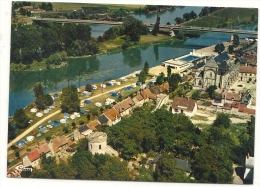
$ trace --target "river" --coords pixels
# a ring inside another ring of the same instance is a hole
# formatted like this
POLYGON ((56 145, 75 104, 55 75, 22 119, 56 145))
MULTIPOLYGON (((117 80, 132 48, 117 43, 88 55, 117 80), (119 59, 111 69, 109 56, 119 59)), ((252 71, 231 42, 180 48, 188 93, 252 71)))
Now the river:
MULTIPOLYGON (((159 45, 142 47, 109 54, 80 58, 69 58, 67 66, 55 69, 38 71, 32 71, 10 72, 10 82, 9 105, 9 115, 12 116, 17 108, 23 108, 27 105, 35 100, 33 91, 33 87, 38 83, 42 84, 47 94, 48 93, 57 91, 68 85, 75 84, 77 87, 85 85, 87 83, 94 84, 100 82, 102 82, 107 79, 116 79, 126 75, 134 71, 142 69, 146 61, 149 63, 150 67, 160 65, 162 61, 172 58, 178 57, 188 53, 194 48, 199 48, 216 44, 220 42, 229 41, 230 39, 230 34, 216 33, 205 33, 201 37, 193 39, 189 39, 185 42, 186 48, 180 48, 172 47, 170 44, 166 45, 159 45)), ((180 17, 185 13, 193 10, 198 14, 202 8, 195 7, 194 9, 191 7, 179 7, 173 10, 160 13, 161 21, 170 21, 165 18, 173 17, 173 20, 178 14, 180 17)), ((96 25, 92 27, 92 36, 96 37, 103 34, 102 33, 111 26, 104 25, 96 25)), ((136 18, 141 19, 145 22, 149 21, 154 22, 156 18, 157 14, 142 15, 136 14, 136 18)), ((248 26, 244 29, 253 30, 257 25, 253 25, 252 26, 248 26)), ((240 38, 248 36, 245 35, 239 35, 240 38)))

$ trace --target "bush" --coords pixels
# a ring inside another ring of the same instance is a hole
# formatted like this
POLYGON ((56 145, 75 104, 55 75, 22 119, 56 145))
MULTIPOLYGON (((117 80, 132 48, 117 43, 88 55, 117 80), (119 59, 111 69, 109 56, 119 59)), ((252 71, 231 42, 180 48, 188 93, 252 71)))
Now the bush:
POLYGON ((66 126, 64 126, 63 129, 64 133, 68 133, 69 131, 68 127, 66 126))
POLYGON ((47 136, 45 139, 46 141, 50 141, 51 140, 51 136, 47 136))

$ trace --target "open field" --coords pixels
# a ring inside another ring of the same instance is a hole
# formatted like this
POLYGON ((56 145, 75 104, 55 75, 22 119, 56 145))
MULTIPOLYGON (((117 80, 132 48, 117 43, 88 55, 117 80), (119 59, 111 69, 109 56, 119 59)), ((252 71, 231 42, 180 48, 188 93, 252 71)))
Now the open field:
POLYGON ((142 8, 146 6, 144 5, 140 5, 122 4, 97 4, 79 3, 64 3, 54 2, 53 5, 54 9, 61 10, 77 10, 82 8, 83 7, 107 7, 112 10, 115 9, 123 8, 129 11, 134 11, 135 9, 139 9, 140 7, 142 8))
POLYGON ((197 19, 193 20, 183 23, 183 25, 193 26, 208 27, 212 27, 216 28, 219 27, 230 28, 232 24, 233 25, 240 25, 253 23, 257 23, 258 11, 255 7, 250 9, 246 8, 226 8, 219 10, 209 15, 210 16, 198 17, 197 19), (255 17, 255 19, 252 18, 255 17))

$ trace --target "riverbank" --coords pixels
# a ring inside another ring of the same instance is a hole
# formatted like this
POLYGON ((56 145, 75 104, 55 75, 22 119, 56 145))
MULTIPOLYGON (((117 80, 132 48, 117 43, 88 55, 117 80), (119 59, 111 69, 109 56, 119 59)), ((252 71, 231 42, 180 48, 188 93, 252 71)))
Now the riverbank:
MULTIPOLYGON (((146 35, 142 35, 139 42, 134 44, 127 49, 156 45, 160 45, 164 44, 173 47, 177 46, 182 49, 184 41, 182 41, 164 34, 157 34, 157 36, 151 35, 153 34, 150 34, 146 35)), ((70 58, 78 58, 96 56, 104 54, 120 52, 123 51, 122 46, 122 45, 125 41, 122 37, 118 37, 113 40, 110 40, 99 43, 99 53, 94 55, 74 56, 67 57, 70 58)), ((10 67, 10 71, 38 71, 43 70, 47 68, 46 61, 46 59, 43 59, 43 60, 39 62, 35 61, 31 64, 27 65, 20 63, 19 64, 11 63, 10 67)), ((52 69, 61 68, 67 65, 67 62, 64 62, 60 65, 56 65, 52 64, 49 66, 51 70, 52 69)))

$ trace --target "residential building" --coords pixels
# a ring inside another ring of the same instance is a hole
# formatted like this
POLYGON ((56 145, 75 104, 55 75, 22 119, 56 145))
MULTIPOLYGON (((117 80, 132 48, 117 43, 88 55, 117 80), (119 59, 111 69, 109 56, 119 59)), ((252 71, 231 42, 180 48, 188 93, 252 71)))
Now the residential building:
POLYGON ((124 101, 118 102, 115 106, 114 104, 114 109, 117 110, 117 111, 122 117, 130 114, 135 104, 135 102, 131 99, 133 98, 129 97, 123 100, 124 101))
POLYGON ((65 152, 67 145, 67 140, 65 136, 66 135, 64 135, 56 137, 50 141, 50 148, 53 156, 61 155, 64 151, 65 152))
POLYGON ((178 113, 176 114, 180 113, 184 113, 186 116, 190 117, 194 116, 195 112, 196 114, 197 109, 197 105, 195 101, 193 99, 181 97, 174 97, 172 104, 172 112, 173 114, 178 113))
POLYGON ((91 121, 88 125, 87 123, 87 127, 91 130, 96 130, 96 127, 100 125, 100 122, 98 120, 95 120, 91 121))
POLYGON ((256 77, 257 70, 257 67, 253 66, 241 66, 239 69, 239 80, 245 82, 252 81, 256 82, 257 75, 256 77))
POLYGON ((108 119, 107 124, 107 125, 111 126, 116 124, 121 121, 121 117, 118 111, 113 108, 112 108, 108 110, 105 110, 103 113, 103 115, 108 119))
POLYGON ((30 166, 35 167, 39 165, 40 161, 40 156, 41 156, 39 151, 40 150, 36 149, 32 151, 27 154, 23 159, 23 166, 26 167, 30 166))

